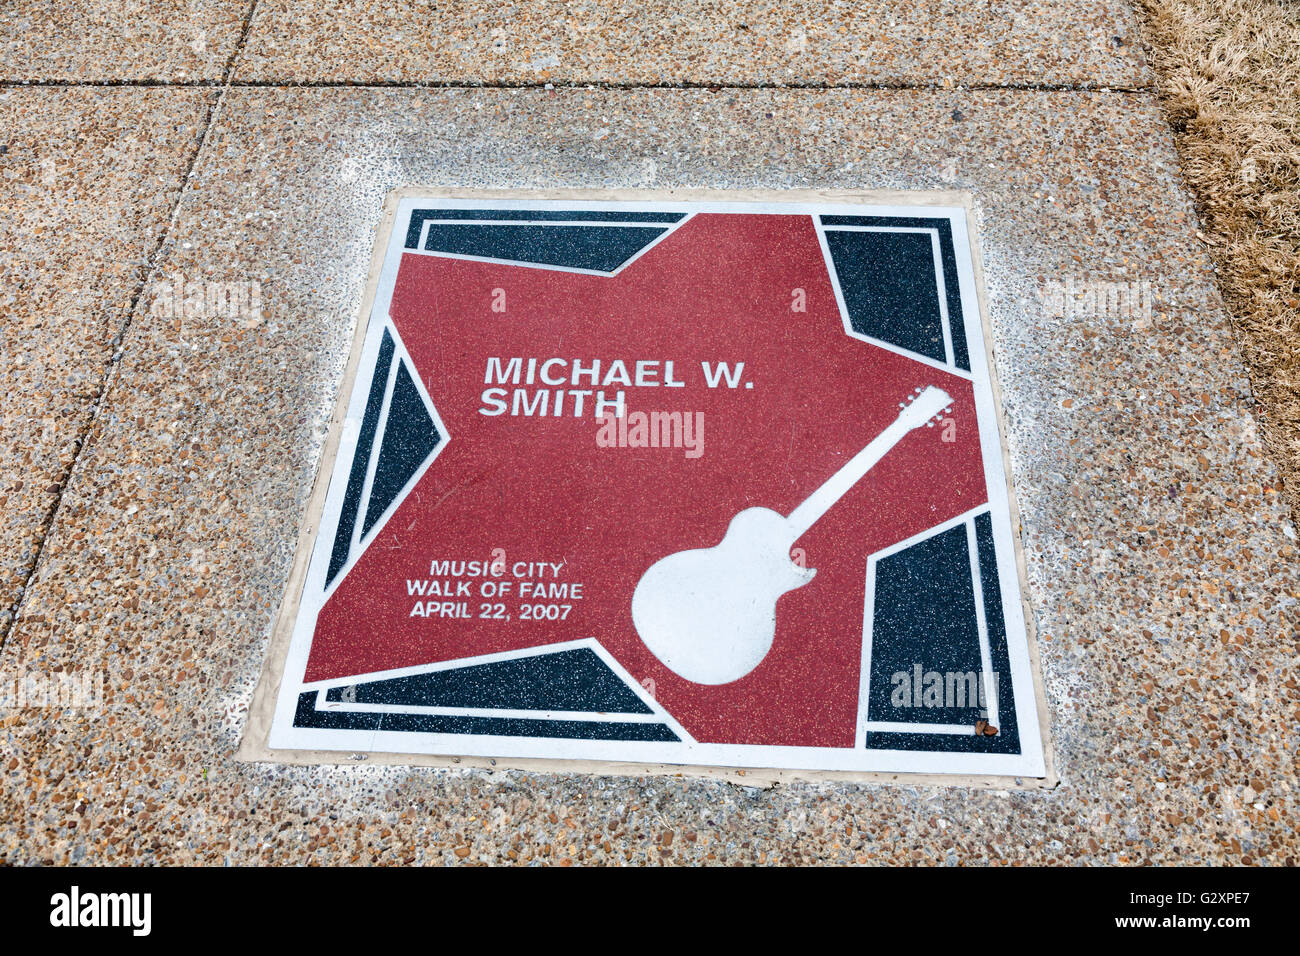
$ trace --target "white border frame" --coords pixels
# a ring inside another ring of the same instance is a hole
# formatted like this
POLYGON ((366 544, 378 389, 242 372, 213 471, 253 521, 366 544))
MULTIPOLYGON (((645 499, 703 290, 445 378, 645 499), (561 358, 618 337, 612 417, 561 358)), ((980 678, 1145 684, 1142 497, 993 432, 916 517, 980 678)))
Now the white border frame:
MULTIPOLYGON (((816 216, 837 215, 948 219, 952 234, 989 499, 987 507, 992 517, 1013 691, 1023 753, 1017 755, 703 744, 688 740, 673 744, 640 742, 443 735, 291 727, 298 694, 309 689, 302 681, 316 617, 325 599, 311 600, 326 567, 332 536, 313 533, 309 514, 298 549, 309 548, 310 562, 292 585, 276 630, 293 621, 282 668, 276 665, 273 648, 240 754, 245 759, 290 759, 294 762, 331 762, 330 752, 383 752, 392 763, 427 762, 402 758, 455 754, 442 762, 459 763, 462 758, 515 758, 512 764, 531 768, 557 760, 595 770, 633 765, 663 772, 746 767, 778 774, 785 770, 852 773, 869 779, 881 775, 974 775, 973 782, 1056 785, 1044 728, 1046 710, 1036 666, 1036 650, 1024 611, 1022 563, 998 417, 997 390, 992 371, 976 259, 969 232, 969 197, 953 193, 934 199, 956 201, 939 205, 915 204, 922 196, 889 194, 896 203, 871 202, 882 194, 700 193, 670 200, 619 193, 615 198, 592 198, 592 192, 570 191, 529 197, 508 193, 400 190, 391 197, 372 274, 366 329, 349 365, 345 416, 335 422, 337 451, 323 460, 317 486, 318 514, 339 498, 347 473, 339 464, 350 460, 369 389, 358 389, 355 376, 361 352, 378 348, 404 247, 405 225, 415 208, 509 208, 541 211, 560 203, 570 210, 577 204, 598 211, 656 211, 688 213, 678 227, 698 212, 811 215, 825 253, 824 230, 816 216), (252 735, 265 730, 265 747, 252 735)), ((393 329, 398 347, 393 361, 405 354, 393 329)), ((930 362, 952 374, 962 371, 930 362)), ((943 282, 942 263, 935 270, 943 282)))

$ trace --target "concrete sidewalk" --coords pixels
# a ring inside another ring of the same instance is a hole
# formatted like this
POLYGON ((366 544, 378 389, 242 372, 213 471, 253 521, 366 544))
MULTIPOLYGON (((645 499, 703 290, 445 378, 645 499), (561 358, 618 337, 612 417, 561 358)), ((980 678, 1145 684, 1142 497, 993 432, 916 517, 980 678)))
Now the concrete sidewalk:
POLYGON ((19 3, 2 22, 0 197, 7 214, 2 309, 9 382, 1 401, 4 601, 17 611, 0 656, 4 676, 106 671, 104 711, 13 709, 3 714, 0 852, 10 862, 500 861, 1295 862, 1296 542, 1249 413, 1249 394, 1127 7, 1120 3, 997 3, 961 14, 844 4, 634 7, 437 5, 413 22, 402 5, 256 2, 238 16, 201 4, 144 3, 133 18, 88 10, 84 24, 58 22, 52 3, 19 3), (247 765, 233 761, 336 395, 385 193, 403 186, 970 189, 975 203, 1060 786, 1052 792, 796 785, 765 791, 700 780, 247 765), (176 278, 260 284, 263 313, 243 322, 158 315, 156 291, 176 278), (1110 289, 1134 291, 1150 310, 1102 305, 1110 289), (1066 306, 1051 294, 1074 288, 1101 294, 1066 306))

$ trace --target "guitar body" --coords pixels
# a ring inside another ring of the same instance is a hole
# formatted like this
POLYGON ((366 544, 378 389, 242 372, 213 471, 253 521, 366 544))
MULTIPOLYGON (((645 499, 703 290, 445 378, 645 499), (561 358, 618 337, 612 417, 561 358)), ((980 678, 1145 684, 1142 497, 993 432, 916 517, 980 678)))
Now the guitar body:
POLYGON ((639 582, 632 599, 633 624, 644 643, 668 667, 691 682, 710 685, 730 683, 750 673, 766 656, 775 637, 777 600, 784 594, 809 583, 817 572, 794 565, 788 554, 798 535, 787 518, 764 507, 744 509, 733 518, 724 537, 715 547, 678 552, 662 559, 648 569, 639 582))
POLYGON ((816 571, 794 565, 789 556, 794 543, 909 432, 935 423, 933 419, 953 401, 946 391, 931 385, 902 400, 898 417, 787 516, 762 507, 747 508, 734 516, 722 540, 712 548, 681 551, 659 560, 642 575, 632 598, 632 621, 643 643, 669 668, 688 681, 708 685, 726 684, 744 677, 763 661, 775 639, 777 601, 786 593, 811 582, 816 571))

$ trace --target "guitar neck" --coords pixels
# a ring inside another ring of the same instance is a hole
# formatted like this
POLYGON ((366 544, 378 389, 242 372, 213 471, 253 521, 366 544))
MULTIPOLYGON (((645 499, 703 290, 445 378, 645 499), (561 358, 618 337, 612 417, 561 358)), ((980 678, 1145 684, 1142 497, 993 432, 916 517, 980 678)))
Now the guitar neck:
POLYGON ((900 416, 864 448, 846 463, 829 479, 802 503, 791 512, 787 519, 796 539, 801 536, 832 507, 912 429, 900 416))

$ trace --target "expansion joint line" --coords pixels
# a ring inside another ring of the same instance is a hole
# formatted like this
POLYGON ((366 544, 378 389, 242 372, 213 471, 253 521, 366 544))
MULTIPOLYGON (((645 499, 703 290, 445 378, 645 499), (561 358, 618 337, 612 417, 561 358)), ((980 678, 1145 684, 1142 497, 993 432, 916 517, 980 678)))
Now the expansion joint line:
MULTIPOLYGON (((41 523, 31 565, 20 587, 20 595, 0 624, 0 650, 6 645, 9 636, 21 616, 45 551, 45 547, 63 503, 64 496, 88 446, 118 373, 135 313, 164 255, 178 219, 182 202, 232 84, 237 62, 246 42, 258 0, 251 0, 235 47, 227 61, 220 91, 205 111, 195 147, 182 175, 166 222, 147 260, 115 337, 116 344, 99 388, 90 406, 90 413, 81 425, 73 442, 75 450, 72 460, 58 481, 57 491, 41 523)), ((98 84, 61 84, 68 86, 82 86, 98 84)), ((4 84, 27 86, 42 84, 4 84)), ((179 84, 143 84, 148 85, 183 85, 179 84)), ((132 84, 110 84, 127 86, 132 84)))

